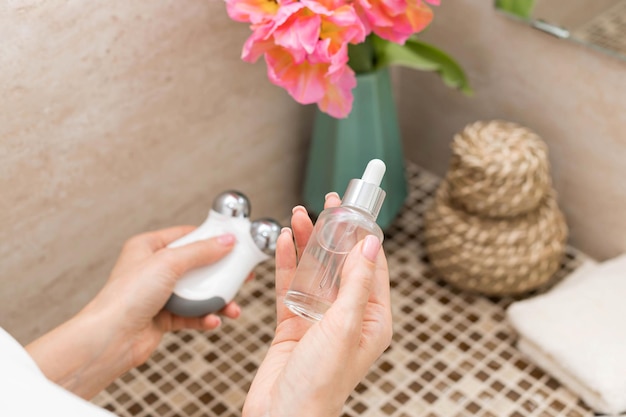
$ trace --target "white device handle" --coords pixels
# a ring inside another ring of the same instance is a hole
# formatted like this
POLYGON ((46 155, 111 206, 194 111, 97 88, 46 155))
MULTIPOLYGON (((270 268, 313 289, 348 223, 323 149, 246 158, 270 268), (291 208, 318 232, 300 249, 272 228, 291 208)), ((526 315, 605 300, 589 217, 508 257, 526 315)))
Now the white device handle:
POLYGON ((205 222, 192 232, 171 243, 168 247, 179 247, 199 240, 206 239, 228 233, 233 233, 236 237, 237 241, 232 251, 225 257, 213 264, 188 271, 177 283, 172 295, 166 304, 165 308, 177 315, 189 317, 196 317, 219 311, 229 302, 233 299, 246 278, 257 264, 270 258, 267 254, 263 253, 256 245, 250 234, 250 221, 246 218, 228 216, 211 209, 205 222))

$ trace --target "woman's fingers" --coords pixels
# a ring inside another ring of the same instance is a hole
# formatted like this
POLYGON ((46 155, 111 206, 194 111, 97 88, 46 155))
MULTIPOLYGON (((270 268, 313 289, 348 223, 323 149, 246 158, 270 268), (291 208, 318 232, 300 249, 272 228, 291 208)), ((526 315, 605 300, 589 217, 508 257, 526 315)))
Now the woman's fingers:
POLYGON ((306 209, 302 206, 297 206, 293 208, 291 222, 293 233, 295 239, 296 251, 299 258, 301 256, 313 230, 313 224, 306 209))
POLYGON ((284 297, 291 284, 296 268, 296 252, 292 233, 290 229, 286 227, 282 229, 276 245, 276 285, 275 283, 276 297, 277 317, 279 323, 290 314, 283 302, 284 297))
POLYGON ((186 272, 192 269, 213 263, 221 259, 229 253, 233 248, 236 242, 236 237, 232 234, 225 234, 208 239, 198 241, 178 247, 164 249, 155 254, 155 259, 159 268, 164 271, 169 271, 177 280, 186 272))
POLYGON ((375 277, 372 287, 369 302, 384 306, 386 309, 390 309, 390 282, 387 262, 384 250, 381 249, 377 255, 375 277))
POLYGON ((220 312, 220 314, 231 319, 235 319, 239 317, 241 313, 241 309, 239 305, 237 303, 230 301, 220 312))
MULTIPOLYGON (((307 211, 303 206, 297 206, 293 208, 291 221, 292 229, 284 228, 277 242, 276 255, 276 283, 277 305, 279 322, 286 317, 294 315, 284 306, 282 301, 291 284, 295 272, 298 259, 304 251, 313 231, 314 227, 307 211)), ((325 208, 334 207, 340 204, 341 202, 337 193, 331 192, 326 195, 325 200, 325 208)))
POLYGON ((222 321, 218 314, 222 315, 231 319, 235 319, 239 317, 241 313, 241 308, 234 302, 230 302, 218 313, 213 313, 199 317, 184 317, 172 314, 164 310, 159 313, 156 318, 156 322, 161 326, 162 326, 164 331, 176 331, 185 329, 202 330, 211 330, 220 326, 222 321))
POLYGON ((327 194, 326 193, 324 207, 325 209, 338 206, 341 204, 341 200, 337 192, 331 192, 327 194))
MULTIPOLYGON (((296 245, 296 249, 298 257, 301 256, 308 242, 314 227, 307 211, 303 206, 300 205, 293 208, 291 222, 296 245)), ((330 192, 325 197, 325 202, 324 207, 325 209, 333 207, 339 206, 341 202, 339 195, 335 192, 330 192)))
POLYGON ((179 226, 145 233, 134 236, 126 241, 115 266, 114 272, 122 270, 129 265, 133 265, 144 260, 157 251, 163 248, 173 241, 189 233, 196 228, 193 226, 179 226))
POLYGON ((374 285, 375 276, 381 244, 379 239, 375 236, 369 235, 352 250, 348 256, 342 270, 340 287, 337 298, 331 308, 335 311, 331 314, 340 314, 343 318, 347 326, 360 333, 364 314, 370 298, 370 294, 374 285))
POLYGON ((124 250, 146 252, 153 253, 165 247, 170 243, 178 239, 194 230, 195 226, 177 226, 169 228, 145 233, 137 235, 129 239, 124 246, 124 250))

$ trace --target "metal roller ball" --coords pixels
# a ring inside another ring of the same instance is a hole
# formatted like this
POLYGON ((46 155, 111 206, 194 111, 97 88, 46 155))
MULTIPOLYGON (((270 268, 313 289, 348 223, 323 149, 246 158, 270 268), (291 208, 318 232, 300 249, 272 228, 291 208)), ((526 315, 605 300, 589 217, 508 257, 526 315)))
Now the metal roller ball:
POLYGON ((228 190, 218 195, 214 200, 212 208, 214 211, 233 217, 248 218, 250 215, 250 201, 243 193, 233 190, 228 190))
POLYGON ((265 253, 269 255, 273 255, 276 248, 276 243, 281 231, 281 225, 273 219, 269 218, 263 218, 252 222, 250 231, 253 240, 258 248, 265 253))

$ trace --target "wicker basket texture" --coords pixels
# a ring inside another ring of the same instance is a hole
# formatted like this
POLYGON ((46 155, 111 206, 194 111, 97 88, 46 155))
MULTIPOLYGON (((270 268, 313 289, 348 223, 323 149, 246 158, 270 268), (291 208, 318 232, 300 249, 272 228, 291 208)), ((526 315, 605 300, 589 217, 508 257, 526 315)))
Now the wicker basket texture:
POLYGON ((452 147, 453 153, 449 171, 440 186, 433 204, 424 215, 426 249, 432 264, 442 278, 461 288, 491 295, 505 295, 522 293, 534 289, 548 281, 558 269, 565 251, 568 232, 564 217, 557 204, 556 196, 551 184, 546 145, 535 133, 515 123, 496 121, 472 123, 455 136, 452 147))

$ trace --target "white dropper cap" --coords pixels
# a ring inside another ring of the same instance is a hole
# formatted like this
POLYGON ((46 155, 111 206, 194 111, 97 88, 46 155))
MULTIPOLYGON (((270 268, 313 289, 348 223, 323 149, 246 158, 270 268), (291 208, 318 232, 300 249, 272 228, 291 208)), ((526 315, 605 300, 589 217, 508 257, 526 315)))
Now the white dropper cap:
POLYGON ((350 181, 342 200, 342 206, 352 206, 364 210, 370 214, 376 219, 381 208, 386 194, 384 190, 379 187, 387 167, 381 159, 373 159, 368 164, 363 174, 361 179, 354 179, 350 181))
POLYGON ((361 179, 366 182, 379 186, 385 173, 386 169, 386 165, 382 160, 378 159, 372 159, 368 164, 363 174, 361 179))

